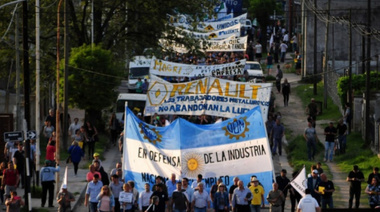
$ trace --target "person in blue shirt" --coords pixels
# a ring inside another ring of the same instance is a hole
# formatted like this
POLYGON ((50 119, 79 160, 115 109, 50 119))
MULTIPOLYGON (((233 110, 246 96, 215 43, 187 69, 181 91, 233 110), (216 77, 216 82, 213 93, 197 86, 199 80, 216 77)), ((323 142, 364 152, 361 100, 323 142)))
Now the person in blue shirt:
POLYGON ((100 180, 99 182, 99 176, 98 174, 94 174, 93 180, 88 183, 85 196, 85 200, 84 205, 89 207, 89 212, 95 212, 97 211, 98 201, 97 197, 101 191, 103 184, 100 180))
POLYGON ((79 162, 80 162, 82 157, 84 157, 84 154, 82 148, 80 148, 77 141, 73 141, 72 145, 70 146, 68 151, 70 154, 71 160, 74 166, 74 171, 75 177, 77 176, 78 166, 79 162))
POLYGON ((53 206, 54 194, 54 188, 55 176, 55 172, 59 172, 60 170, 60 166, 59 168, 58 160, 55 168, 50 166, 49 167, 50 161, 46 160, 45 162, 45 166, 41 168, 40 173, 40 177, 42 186, 42 190, 41 207, 44 207, 46 202, 47 192, 48 190, 49 192, 48 208, 49 207, 55 207, 53 206))

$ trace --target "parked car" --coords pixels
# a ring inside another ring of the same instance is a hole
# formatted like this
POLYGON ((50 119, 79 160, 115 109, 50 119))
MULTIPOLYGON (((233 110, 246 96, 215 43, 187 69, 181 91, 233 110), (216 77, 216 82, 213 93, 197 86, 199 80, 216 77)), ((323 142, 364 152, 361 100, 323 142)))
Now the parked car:
POLYGON ((262 82, 264 77, 263 71, 259 62, 253 61, 247 61, 245 66, 245 70, 247 73, 249 77, 249 81, 254 82, 262 82))

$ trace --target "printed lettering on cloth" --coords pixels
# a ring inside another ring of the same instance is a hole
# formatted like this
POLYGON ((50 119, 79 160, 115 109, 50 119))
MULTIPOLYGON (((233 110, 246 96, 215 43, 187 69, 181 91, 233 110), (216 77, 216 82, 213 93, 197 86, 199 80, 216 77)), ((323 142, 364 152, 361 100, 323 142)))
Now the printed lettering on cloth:
POLYGON ((210 189, 220 177, 228 187, 233 185, 233 179, 236 175, 245 183, 249 183, 251 175, 256 175, 267 193, 271 190, 273 175, 273 164, 268 141, 266 136, 265 123, 262 118, 261 109, 257 107, 245 113, 218 123, 206 125, 198 125, 179 118, 166 127, 156 127, 139 120, 126 106, 125 136, 124 140, 123 165, 125 180, 132 180, 136 182, 136 188, 140 191, 144 190, 144 183, 154 184, 156 176, 161 176, 168 180, 172 173, 176 174, 177 179, 188 178, 194 181, 199 173, 203 175, 206 189, 210 189))
POLYGON ((208 52, 214 52, 214 51, 218 52, 222 51, 224 52, 228 52, 245 51, 247 47, 247 36, 242 37, 238 37, 232 36, 222 40, 212 40, 208 41, 208 45, 205 45, 205 51, 208 52))
POLYGON ((246 13, 237 17, 221 21, 209 22, 202 22, 197 25, 197 29, 199 30, 208 31, 212 31, 224 29, 226 28, 240 24, 240 20, 242 19, 246 19, 247 17, 247 13, 246 13))
POLYGON ((178 31, 181 31, 189 36, 200 39, 223 39, 227 38, 231 36, 240 36, 240 31, 241 25, 240 23, 238 24, 224 29, 207 32, 196 32, 178 28, 177 27, 178 31))
POLYGON ((305 196, 305 190, 307 187, 307 182, 305 166, 303 168, 298 174, 290 183, 297 192, 303 196, 305 196))
POLYGON ((230 63, 215 65, 192 65, 180 63, 171 62, 159 59, 153 58, 150 65, 150 74, 162 76, 185 77, 183 76, 190 77, 219 76, 223 76, 244 75, 244 68, 246 63, 245 59, 230 63))
POLYGON ((197 80, 181 83, 170 83, 156 76, 151 75, 151 79, 147 94, 146 106, 144 116, 150 116, 155 114, 192 115, 200 115, 205 114, 220 117, 226 117, 230 118, 248 111, 255 107, 259 106, 265 122, 268 113, 272 84, 270 83, 255 83, 234 81, 211 77, 207 77, 197 80))

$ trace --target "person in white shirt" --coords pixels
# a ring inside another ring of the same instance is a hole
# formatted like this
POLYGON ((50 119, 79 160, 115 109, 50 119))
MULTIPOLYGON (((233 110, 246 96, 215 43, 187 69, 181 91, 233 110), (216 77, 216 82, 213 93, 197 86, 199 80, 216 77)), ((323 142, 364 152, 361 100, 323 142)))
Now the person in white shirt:
POLYGON ((139 210, 145 212, 149 206, 150 204, 150 199, 153 193, 150 189, 150 185, 149 183, 145 183, 145 190, 140 193, 139 200, 139 210))
POLYGON ((74 139, 75 139, 76 130, 79 130, 81 126, 78 122, 79 120, 78 118, 74 118, 74 122, 70 125, 68 130, 69 134, 73 140, 74 139))
POLYGON ((311 196, 311 192, 310 189, 305 189, 305 192, 306 196, 301 199, 298 205, 298 207, 297 212, 320 212, 321 210, 319 205, 317 201, 311 196))
POLYGON ((260 63, 262 56, 262 46, 258 41, 254 48, 256 52, 256 55, 255 55, 259 63, 260 63))
POLYGON ((210 207, 211 199, 208 193, 204 190, 204 186, 203 182, 199 182, 197 188, 198 186, 199 190, 194 192, 193 197, 192 204, 192 208, 194 211, 195 212, 206 212, 210 207))
POLYGON ((285 57, 286 52, 288 47, 285 43, 285 41, 282 41, 281 45, 280 43, 281 55, 281 62, 284 63, 285 57))
POLYGON ((193 195, 194 193, 194 189, 191 188, 188 183, 189 181, 189 179, 187 178, 183 178, 182 181, 182 189, 185 190, 186 193, 188 197, 189 202, 193 201, 192 200, 193 195))

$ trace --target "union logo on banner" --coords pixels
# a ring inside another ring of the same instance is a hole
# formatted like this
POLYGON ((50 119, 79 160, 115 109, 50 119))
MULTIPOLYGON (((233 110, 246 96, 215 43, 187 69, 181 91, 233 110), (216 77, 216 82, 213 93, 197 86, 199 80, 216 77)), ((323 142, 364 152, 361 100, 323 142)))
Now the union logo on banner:
POLYGON ((150 128, 148 125, 144 124, 141 122, 140 124, 139 122, 140 132, 140 133, 144 135, 144 139, 146 139, 151 143, 156 144, 157 142, 161 142, 162 135, 160 135, 158 131, 153 128, 150 128))
POLYGON ((241 117, 239 118, 234 118, 232 122, 228 123, 227 126, 226 126, 221 129, 225 130, 225 134, 227 137, 228 135, 230 139, 234 138, 238 139, 241 137, 245 138, 245 133, 249 131, 248 127, 250 124, 250 123, 246 121, 247 117, 241 117))

